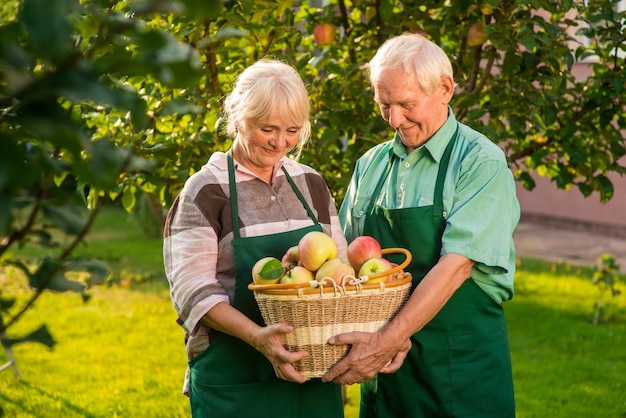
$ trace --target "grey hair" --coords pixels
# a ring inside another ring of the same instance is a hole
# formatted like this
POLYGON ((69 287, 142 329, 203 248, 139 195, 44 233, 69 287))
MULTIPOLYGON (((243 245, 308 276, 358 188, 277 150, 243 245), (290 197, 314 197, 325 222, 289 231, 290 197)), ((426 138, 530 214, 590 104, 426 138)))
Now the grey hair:
POLYGON ((370 81, 375 84, 382 71, 403 68, 407 73, 414 74, 422 91, 428 95, 432 94, 441 83, 441 76, 449 76, 454 82, 452 66, 448 57, 440 47, 425 37, 419 34, 404 34, 390 38, 382 44, 368 65, 370 81))

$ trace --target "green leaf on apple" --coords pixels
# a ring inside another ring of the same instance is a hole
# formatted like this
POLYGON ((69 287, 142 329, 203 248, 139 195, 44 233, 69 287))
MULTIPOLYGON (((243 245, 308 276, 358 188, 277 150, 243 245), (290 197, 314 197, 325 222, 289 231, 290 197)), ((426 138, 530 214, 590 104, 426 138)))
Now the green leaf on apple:
POLYGON ((267 280, 275 280, 281 278, 285 273, 285 269, 282 263, 277 259, 271 259, 266 262, 261 268, 258 273, 261 278, 267 280))

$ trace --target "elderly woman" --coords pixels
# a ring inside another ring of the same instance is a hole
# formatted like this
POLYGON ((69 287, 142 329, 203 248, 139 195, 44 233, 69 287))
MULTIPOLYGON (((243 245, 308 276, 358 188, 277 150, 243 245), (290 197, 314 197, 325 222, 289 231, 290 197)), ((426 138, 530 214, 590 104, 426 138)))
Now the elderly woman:
POLYGON ((189 395, 193 417, 343 417, 341 386, 304 377, 294 369, 293 363, 308 355, 306 351, 290 352, 283 347, 282 336, 294 330, 289 324, 265 326, 252 293, 247 287, 251 280, 251 269, 256 261, 269 255, 280 258, 309 231, 321 231, 331 236, 337 245, 340 257, 345 257, 346 243, 339 224, 334 201, 324 180, 316 171, 287 157, 293 151, 299 153, 310 134, 308 94, 301 78, 291 66, 277 61, 264 59, 255 63, 238 76, 233 90, 225 100, 223 113, 228 134, 234 138, 232 147, 227 153, 215 152, 201 170, 190 177, 169 211, 164 233, 164 252, 165 268, 179 322, 184 329, 189 366, 183 391, 189 395))

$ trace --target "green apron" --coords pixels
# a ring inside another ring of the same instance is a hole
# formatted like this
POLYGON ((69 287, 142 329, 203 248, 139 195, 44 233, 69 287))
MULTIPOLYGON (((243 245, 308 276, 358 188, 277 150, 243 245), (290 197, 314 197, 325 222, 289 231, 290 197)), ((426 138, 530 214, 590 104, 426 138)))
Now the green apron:
MULTIPOLYGON (((219 333, 204 352, 189 362, 190 368, 190 395, 192 416, 197 418, 214 417, 242 418, 253 417, 314 417, 325 418, 343 417, 343 405, 340 386, 332 383, 322 383, 320 379, 312 379, 303 384, 285 381, 276 377, 275 372, 270 362, 258 351, 241 340, 224 333, 219 333)), ((229 167, 230 198, 233 224, 236 286, 233 306, 260 325, 264 323, 252 292, 247 287, 251 280, 251 269, 257 260, 266 256, 282 257, 289 247, 296 245, 301 237, 309 231, 322 231, 321 226, 296 185, 283 167, 284 172, 294 191, 315 223, 311 227, 275 234, 244 238, 240 236, 237 199, 233 160, 229 153, 228 159, 229 167)))
MULTIPOLYGON (((421 330, 411 337, 412 347, 400 370, 393 374, 380 374, 361 385, 361 418, 419 417, 424 418, 456 417, 489 418, 515 418, 510 356, 506 326, 502 308, 470 279, 465 281, 437 315, 421 330)), ((384 183, 390 172, 392 156, 387 167, 387 172, 379 181, 372 198, 365 221, 363 234, 375 237, 383 247, 403 247, 409 249, 413 256, 411 264, 406 268, 413 276, 413 289, 439 260, 446 217, 443 206, 443 187, 452 149, 456 139, 456 132, 448 144, 440 163, 435 189, 433 205, 401 209, 387 209, 375 204, 384 183)))

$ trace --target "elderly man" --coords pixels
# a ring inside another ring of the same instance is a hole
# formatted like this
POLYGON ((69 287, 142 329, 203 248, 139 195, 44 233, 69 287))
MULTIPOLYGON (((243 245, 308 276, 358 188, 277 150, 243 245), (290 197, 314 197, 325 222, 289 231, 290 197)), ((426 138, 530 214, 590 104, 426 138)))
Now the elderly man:
POLYGON ((413 291, 407 303, 387 326, 377 333, 347 333, 331 338, 330 344, 352 344, 349 354, 324 376, 322 380, 345 384, 362 383, 361 417, 450 417, 515 418, 515 411, 509 347, 502 302, 512 298, 515 261, 513 234, 520 215, 513 177, 502 150, 482 134, 457 121, 449 105, 455 89, 451 63, 442 49, 421 35, 404 35, 388 39, 369 63, 370 77, 382 116, 396 132, 393 138, 370 149, 358 161, 339 214, 348 242, 360 235, 374 236, 384 248, 402 247, 411 251, 413 260, 406 270, 413 275, 413 291))

